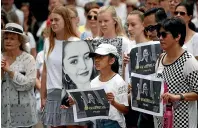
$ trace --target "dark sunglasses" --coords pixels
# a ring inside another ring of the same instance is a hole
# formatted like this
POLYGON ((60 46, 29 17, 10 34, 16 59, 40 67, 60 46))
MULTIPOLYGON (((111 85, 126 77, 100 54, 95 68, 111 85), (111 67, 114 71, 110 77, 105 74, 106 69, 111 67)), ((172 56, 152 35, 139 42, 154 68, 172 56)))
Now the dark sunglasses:
POLYGON ((158 28, 158 25, 150 25, 146 27, 145 26, 145 31, 147 31, 148 33, 148 31, 152 32, 158 28))
POLYGON ((176 15, 181 14, 179 15, 183 16, 187 14, 184 12, 176 11, 175 10, 174 15, 176 15))
POLYGON ((158 38, 163 37, 161 38, 166 38, 168 33, 169 35, 170 33, 171 32, 161 31, 163 32, 158 32, 157 35, 158 38))
POLYGON ((95 15, 96 16, 88 15, 87 18, 88 20, 92 20, 90 19, 94 18, 94 20, 97 20, 97 16, 95 15))

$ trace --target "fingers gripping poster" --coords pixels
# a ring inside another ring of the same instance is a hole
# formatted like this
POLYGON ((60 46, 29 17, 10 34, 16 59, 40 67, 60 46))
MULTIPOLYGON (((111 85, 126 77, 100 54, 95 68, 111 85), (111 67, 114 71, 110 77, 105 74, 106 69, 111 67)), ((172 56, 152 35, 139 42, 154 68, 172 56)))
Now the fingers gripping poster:
POLYGON ((100 88, 93 88, 95 89, 88 90, 78 89, 72 90, 68 90, 69 95, 72 97, 75 102, 75 104, 73 107, 74 115, 74 119, 76 122, 83 121, 87 121, 97 119, 107 119, 109 114, 109 109, 110 105, 106 97, 106 93, 105 93, 104 89, 100 88))
POLYGON ((157 78, 155 75, 155 69, 157 60, 162 52, 159 42, 154 42, 150 43, 147 43, 137 44, 136 47, 132 48, 130 53, 129 72, 130 77, 131 81, 132 90, 131 97, 132 109, 141 112, 157 116, 162 116, 163 107, 162 102, 160 99, 162 93, 164 89, 163 83, 162 79, 157 78))

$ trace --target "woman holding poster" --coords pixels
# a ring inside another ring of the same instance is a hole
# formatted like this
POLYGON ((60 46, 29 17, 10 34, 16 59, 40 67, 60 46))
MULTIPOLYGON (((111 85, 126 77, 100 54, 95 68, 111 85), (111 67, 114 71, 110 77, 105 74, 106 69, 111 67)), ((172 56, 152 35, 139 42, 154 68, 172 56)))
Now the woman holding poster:
POLYGON ((96 120, 96 127, 99 128, 107 128, 111 127, 116 128, 126 128, 125 120, 123 114, 126 114, 128 111, 128 98, 127 94, 128 90, 128 87, 126 83, 118 73, 119 66, 118 59, 118 54, 117 49, 113 45, 107 44, 100 44, 94 53, 90 53, 90 57, 93 57, 94 59, 96 70, 98 70, 99 74, 96 78, 91 81, 91 88, 102 87, 104 87, 107 97, 108 100, 110 104, 109 116, 108 119, 100 119, 96 120))
POLYGON ((104 6, 100 8, 98 14, 99 38, 95 38, 96 40, 100 40, 96 43, 100 43, 97 46, 102 43, 104 43, 111 44, 117 48, 119 56, 119 74, 122 75, 123 75, 122 60, 123 62, 123 53, 127 53, 128 51, 128 46, 130 42, 126 35, 125 34, 124 30, 122 26, 121 20, 117 14, 115 8, 112 6, 104 6))
MULTIPOLYGON (((198 63, 194 56, 183 49, 182 47, 184 44, 186 33, 186 26, 183 20, 182 20, 178 18, 169 18, 171 19, 166 19, 161 25, 158 35, 161 45, 161 47, 167 52, 161 56, 160 65, 164 66, 161 74, 168 87, 168 91, 161 96, 165 103, 169 104, 170 103, 174 104, 178 102, 179 106, 170 108, 173 110, 172 127, 176 128, 197 128, 197 110, 198 88, 198 63)), ((159 124, 163 124, 162 122, 158 122, 159 124)), ((159 67, 158 70, 160 70, 159 67)))
POLYGON ((44 124, 50 126, 54 128, 58 128, 67 126, 71 126, 75 125, 78 126, 82 126, 82 127, 86 125, 85 123, 78 123, 74 122, 73 115, 73 113, 69 113, 67 110, 63 109, 60 108, 61 104, 61 100, 62 98, 65 94, 65 89, 64 91, 61 77, 62 79, 62 62, 63 44, 67 42, 64 41, 78 41, 80 40, 77 35, 76 32, 72 26, 72 18, 68 18, 73 16, 72 15, 72 11, 67 8, 63 6, 58 6, 53 9, 50 15, 51 24, 51 28, 49 38, 45 40, 44 53, 45 56, 44 61, 43 70, 41 82, 41 106, 43 110, 43 115, 42 120, 44 124))
MULTIPOLYGON (((131 46, 129 50, 131 61, 129 62, 130 64, 130 68, 132 72, 138 72, 143 75, 148 74, 154 73, 154 70, 143 70, 147 68, 141 68, 144 67, 147 63, 149 66, 151 59, 152 59, 149 51, 149 47, 145 46, 141 50, 144 52, 138 52, 138 48, 131 50, 131 48, 133 48, 140 44, 149 44, 158 43, 160 42, 153 41, 147 38, 145 29, 144 24, 144 14, 141 12, 136 10, 129 13, 127 18, 128 28, 129 34, 134 35, 136 45, 131 46), (142 59, 141 57, 142 55, 142 59)), ((148 114, 145 114, 141 113, 139 117, 139 112, 136 112, 132 110, 130 113, 130 116, 128 113, 126 120, 130 125, 130 126, 137 127, 138 124, 140 128, 149 127, 153 127, 153 116, 148 114), (141 123, 137 124, 138 122, 138 118, 141 122, 143 118, 146 118, 147 120, 141 123), (132 116, 135 114, 137 116, 132 116), (132 117, 133 121, 131 119, 132 117)), ((147 69, 153 69, 155 65, 151 64, 151 68, 148 67, 147 69)), ((125 57, 125 60, 129 60, 129 57, 125 57)), ((130 84, 130 79, 129 81, 130 84)), ((129 79, 131 78, 127 78, 129 79)))

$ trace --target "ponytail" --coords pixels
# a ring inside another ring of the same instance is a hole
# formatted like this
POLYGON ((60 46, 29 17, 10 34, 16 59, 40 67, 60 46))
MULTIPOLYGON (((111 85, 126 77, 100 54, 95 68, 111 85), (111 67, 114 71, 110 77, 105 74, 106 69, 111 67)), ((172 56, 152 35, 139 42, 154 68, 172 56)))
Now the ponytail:
POLYGON ((194 23, 191 21, 188 23, 188 26, 191 30, 196 31, 196 27, 194 23))
POLYGON ((114 56, 116 55, 110 54, 109 53, 110 57, 115 58, 115 62, 111 65, 111 70, 116 73, 120 72, 119 71, 119 66, 118 57, 114 56))

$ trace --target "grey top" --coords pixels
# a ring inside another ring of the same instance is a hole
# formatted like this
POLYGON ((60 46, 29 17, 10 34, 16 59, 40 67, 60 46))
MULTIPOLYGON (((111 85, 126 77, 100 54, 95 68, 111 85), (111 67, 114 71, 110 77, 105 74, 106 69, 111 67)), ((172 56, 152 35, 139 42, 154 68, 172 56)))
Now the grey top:
POLYGON ((29 54, 25 52, 22 52, 22 54, 18 56, 14 62, 10 65, 10 70, 14 72, 14 75, 13 80, 6 72, 2 81, 1 90, 1 127, 4 128, 26 127, 28 127, 37 124, 36 100, 34 92, 34 88, 36 80, 36 69, 34 57, 29 54))

